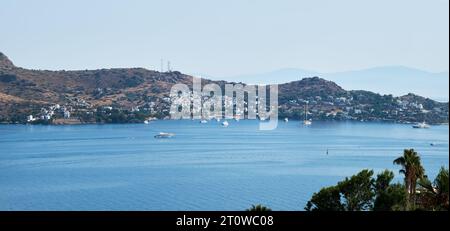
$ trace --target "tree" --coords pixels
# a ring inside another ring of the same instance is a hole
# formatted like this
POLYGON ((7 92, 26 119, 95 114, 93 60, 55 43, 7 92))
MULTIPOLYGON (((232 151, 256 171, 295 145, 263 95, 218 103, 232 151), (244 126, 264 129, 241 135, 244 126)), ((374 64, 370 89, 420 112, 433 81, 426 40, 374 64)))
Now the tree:
POLYGON ((364 170, 340 182, 335 186, 323 188, 318 192, 313 194, 312 198, 307 203, 305 210, 310 211, 364 211, 371 210, 375 211, 424 210, 430 210, 434 211, 449 210, 449 170, 443 167, 433 182, 428 180, 421 162, 420 156, 412 149, 407 149, 402 156, 394 160, 394 164, 402 166, 400 173, 405 175, 404 184, 398 183, 391 184, 394 178, 394 172, 387 170, 380 172, 374 180, 372 170, 364 170))
POLYGON ((377 179, 376 177, 374 188, 375 186, 375 191, 378 195, 378 193, 386 191, 390 185, 390 184, 394 177, 394 173, 393 172, 388 170, 384 170, 383 172, 377 175, 377 179))
POLYGON ((405 209, 406 199, 406 191, 404 186, 400 184, 390 184, 394 177, 394 172, 386 170, 381 173, 377 175, 374 186, 375 194, 376 194, 374 204, 373 211, 384 211, 403 210, 405 209))
POLYGON ((311 199, 307 204, 304 210, 311 211, 361 211, 370 210, 373 205, 374 190, 373 189, 374 179, 372 179, 373 171, 371 170, 364 170, 357 174, 340 182, 335 186, 324 188, 317 193, 314 193, 311 199))
POLYGON ((402 166, 402 168, 399 172, 405 176, 405 187, 408 193, 407 193, 409 204, 413 203, 415 206, 415 196, 416 192, 417 180, 424 177, 425 171, 422 165, 421 166, 421 161, 420 157, 417 152, 414 151, 414 149, 406 149, 401 157, 398 158, 393 161, 394 164, 402 166))
POLYGON ((307 211, 344 211, 344 207, 341 203, 341 197, 339 188, 336 186, 331 186, 333 187, 329 187, 321 189, 318 193, 314 193, 310 201, 308 201, 306 206, 305 209, 307 211))
POLYGON ((349 178, 347 178, 343 181, 338 183, 338 187, 342 195, 344 200, 343 204, 345 211, 366 211, 371 209, 373 205, 373 200, 374 192, 372 187, 374 183, 373 175, 373 171, 365 169, 356 175, 349 178))
POLYGON ((258 212, 267 211, 273 211, 268 207, 264 206, 260 204, 256 205, 251 205, 253 206, 245 211, 249 211, 258 212))
POLYGON ((422 207, 427 210, 449 210, 449 170, 442 167, 439 173, 436 177, 433 183, 425 177, 418 182, 420 186, 419 191, 420 191, 419 198, 419 202, 422 207))

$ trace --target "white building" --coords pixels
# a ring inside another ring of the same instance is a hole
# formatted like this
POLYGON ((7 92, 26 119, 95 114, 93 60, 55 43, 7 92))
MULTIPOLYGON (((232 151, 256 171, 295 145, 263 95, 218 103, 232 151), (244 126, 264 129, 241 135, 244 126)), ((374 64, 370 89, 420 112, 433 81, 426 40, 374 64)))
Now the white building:
POLYGON ((64 119, 70 119, 71 113, 70 115, 70 111, 66 111, 68 110, 64 111, 64 119))
POLYGON ((28 116, 27 117, 27 122, 32 122, 36 120, 33 116, 34 115, 30 115, 28 116))

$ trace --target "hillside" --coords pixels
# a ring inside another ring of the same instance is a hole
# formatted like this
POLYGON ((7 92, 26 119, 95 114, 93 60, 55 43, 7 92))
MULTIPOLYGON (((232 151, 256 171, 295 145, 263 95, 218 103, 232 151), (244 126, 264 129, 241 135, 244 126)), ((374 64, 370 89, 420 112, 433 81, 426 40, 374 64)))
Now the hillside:
POLYGON ((348 90, 366 90, 382 94, 391 94, 395 96, 405 95, 409 93, 414 93, 441 101, 448 101, 449 89, 449 72, 443 72, 435 73, 402 66, 381 66, 379 67, 370 68, 359 70, 354 70, 330 73, 324 73, 295 68, 286 68, 264 73, 253 74, 225 77, 224 79, 235 81, 237 80, 251 84, 278 84, 292 81, 296 81, 302 78, 310 76, 319 76, 336 83, 348 90), (391 84, 384 84, 388 82, 391 84))
MULTIPOLYGON (((98 122, 105 123, 140 122, 150 117, 163 118, 168 118, 170 105, 169 91, 175 83, 193 84, 191 76, 176 72, 160 72, 137 68, 104 69, 98 70, 64 71, 32 70, 16 67, 4 54, 0 53, 0 122, 7 123, 26 123, 28 114, 38 119, 31 122, 52 123, 70 115, 71 122, 90 123, 98 122)), ((310 106, 311 118, 325 120, 370 120, 404 122, 415 122, 425 120, 431 123, 448 123, 448 103, 441 103, 411 94, 400 97, 376 94, 368 91, 346 91, 335 83, 317 77, 313 77, 279 85, 279 95, 280 117, 287 117, 295 119, 301 118, 304 112, 303 107, 307 102, 310 106)), ((228 82, 220 81, 203 80, 204 83, 217 83, 222 86, 228 82)))

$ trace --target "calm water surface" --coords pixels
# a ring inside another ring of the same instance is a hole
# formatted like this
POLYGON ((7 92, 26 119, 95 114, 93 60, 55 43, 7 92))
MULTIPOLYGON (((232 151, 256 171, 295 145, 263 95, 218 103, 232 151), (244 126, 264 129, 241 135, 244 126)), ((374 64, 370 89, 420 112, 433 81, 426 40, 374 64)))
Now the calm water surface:
MULTIPOLYGON (((230 121, 229 128, 223 128, 216 122, 201 124, 196 121, 158 121, 150 124, 114 125, 52 126, 0 125, 0 210, 244 210, 252 204, 262 203, 276 210, 302 210, 310 196, 322 187, 331 185, 365 168, 373 169, 378 172, 386 168, 398 172, 398 167, 392 164, 393 159, 400 155, 404 148, 414 148, 420 153, 428 175, 433 178, 441 166, 449 166, 449 126, 435 126, 430 129, 412 129, 410 125, 373 123, 327 122, 316 122, 310 127, 302 127, 299 122, 280 123, 275 131, 258 131, 257 121, 230 121), (176 132, 176 137, 164 140, 152 138, 159 132, 176 132)), ((402 180, 398 174, 396 180, 402 180)))

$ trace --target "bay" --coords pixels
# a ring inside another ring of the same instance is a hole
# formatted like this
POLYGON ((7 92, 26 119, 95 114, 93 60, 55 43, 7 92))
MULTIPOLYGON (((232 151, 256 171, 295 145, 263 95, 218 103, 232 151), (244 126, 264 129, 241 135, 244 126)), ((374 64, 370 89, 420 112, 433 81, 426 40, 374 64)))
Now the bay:
POLYGON ((277 129, 270 131, 258 131, 258 121, 229 121, 231 126, 224 128, 215 120, 203 125, 196 121, 184 120, 180 121, 156 121, 149 124, 47 126, 15 125, 0 125, 0 210, 225 210, 245 210, 253 204, 263 204, 275 210, 302 210, 312 195, 323 187, 333 185, 339 181, 364 169, 373 169, 376 173, 388 168, 396 173, 396 181, 402 181, 402 176, 398 174, 399 167, 391 163, 406 148, 413 148, 420 152, 427 176, 434 178, 442 165, 448 167, 449 159, 449 125, 434 126, 430 129, 413 129, 411 125, 383 123, 341 122, 314 122, 312 126, 304 127, 299 121, 280 122, 277 129), (154 139, 159 132, 176 133, 175 137, 168 139, 154 139))

